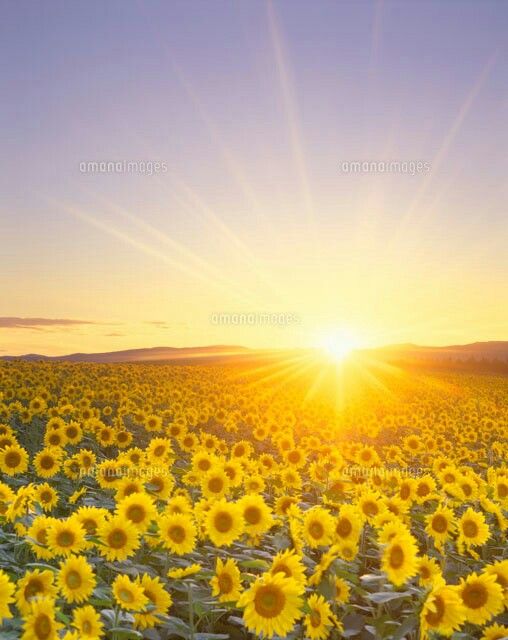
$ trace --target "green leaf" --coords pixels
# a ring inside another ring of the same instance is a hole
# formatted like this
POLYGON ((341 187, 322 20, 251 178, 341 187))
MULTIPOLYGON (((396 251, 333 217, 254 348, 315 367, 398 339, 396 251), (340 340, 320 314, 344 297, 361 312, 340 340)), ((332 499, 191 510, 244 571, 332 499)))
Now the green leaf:
POLYGON ((71 622, 71 618, 62 612, 61 611, 57 611, 56 614, 56 618, 61 621, 65 623, 66 625, 70 626, 71 622))
POLYGON ((369 600, 377 604, 383 604, 395 600, 407 597, 411 597, 413 594, 408 591, 403 592, 380 592, 369 594, 367 597, 369 600))
POLYGON ((259 559, 253 560, 246 560, 240 562, 240 566, 244 568, 254 569, 267 570, 270 565, 266 561, 259 559))
POLYGON ((162 626, 164 629, 168 630, 170 634, 176 635, 187 640, 191 637, 192 631, 189 625, 178 617, 169 616, 162 626))
POLYGON ((402 640, 402 638, 411 632, 415 629, 418 623, 418 618, 414 615, 409 617, 401 624, 399 628, 394 631, 392 637, 393 640, 402 640))
POLYGON ((365 626, 366 618, 358 614, 349 614, 343 617, 342 623, 344 627, 344 631, 342 635, 347 638, 352 637, 359 634, 364 627, 365 626))
POLYGON ((143 639, 143 634, 137 631, 130 629, 122 627, 114 627, 108 630, 108 631, 113 634, 122 638, 127 639, 143 639))

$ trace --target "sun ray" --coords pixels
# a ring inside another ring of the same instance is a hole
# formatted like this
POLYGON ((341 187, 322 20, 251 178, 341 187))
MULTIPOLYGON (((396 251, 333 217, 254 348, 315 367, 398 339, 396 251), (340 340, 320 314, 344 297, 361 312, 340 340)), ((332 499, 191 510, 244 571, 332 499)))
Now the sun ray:
POLYGON ((411 223, 414 214, 428 190, 432 182, 463 124, 479 94, 497 59, 499 54, 498 48, 488 59, 482 70, 464 100, 458 112, 436 154, 432 160, 430 170, 427 174, 417 190, 412 202, 404 216, 400 225, 400 232, 406 229, 407 225, 411 223))
MULTIPOLYGON (((234 294, 234 290, 232 290, 222 282, 206 274, 205 270, 193 268, 182 262, 174 259, 167 254, 136 238, 110 224, 72 206, 57 203, 53 203, 68 214, 73 216, 131 246, 163 262, 174 269, 179 271, 189 276, 194 279, 198 280, 215 289, 225 292, 229 295, 234 294)), ((241 303, 257 304, 256 300, 249 299, 241 292, 235 295, 241 303)))

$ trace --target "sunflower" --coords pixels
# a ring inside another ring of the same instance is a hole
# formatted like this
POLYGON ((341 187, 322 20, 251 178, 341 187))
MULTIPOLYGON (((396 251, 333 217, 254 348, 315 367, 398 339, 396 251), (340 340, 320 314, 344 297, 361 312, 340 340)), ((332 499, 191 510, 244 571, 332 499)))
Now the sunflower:
POLYGON ((479 494, 479 489, 477 484, 473 478, 463 476, 458 480, 458 485, 459 495, 462 500, 471 502, 477 499, 479 494))
POLYGON ((28 467, 28 454, 24 448, 16 444, 13 444, 0 449, 0 471, 10 476, 13 476, 17 474, 24 473, 28 467))
POLYGON ((378 534, 378 542, 381 544, 387 544, 394 538, 401 535, 410 535, 410 531, 406 525, 397 518, 391 515, 387 518, 380 516, 375 520, 375 526, 379 527, 378 534))
MULTIPOLYGON (((103 508, 87 506, 82 506, 76 511, 74 515, 85 531, 86 536, 96 536, 99 526, 105 522, 109 512, 103 508)), ((86 541, 85 548, 93 547, 93 543, 86 541)))
POLYGON ((244 531, 244 522, 241 509, 237 503, 229 502, 224 499, 214 502, 206 515, 205 526, 207 535, 216 546, 228 546, 242 535, 244 531))
POLYGON ((473 624, 482 625, 504 610, 504 594, 502 589, 496 580, 496 576, 485 573, 478 575, 473 572, 466 579, 462 578, 458 590, 464 606, 466 615, 466 620, 473 624))
POLYGON ((83 449, 76 454, 76 458, 81 468, 86 472, 90 470, 95 465, 96 459, 96 455, 91 451, 87 449, 83 449))
POLYGON ((223 465, 223 469, 226 474, 228 478, 230 487, 237 487, 242 484, 243 476, 243 468, 241 464, 238 460, 235 459, 226 461, 223 465))
POLYGON ((306 457, 305 453, 302 449, 294 448, 284 452, 284 458, 287 463, 296 468, 300 468, 306 465, 306 457))
POLYGON ((124 517, 119 515, 115 515, 104 521, 98 528, 97 533, 101 543, 99 547, 99 553, 111 561, 118 560, 125 560, 133 554, 138 549, 140 544, 138 531, 134 525, 124 517))
POLYGON ((178 494, 175 492, 167 502, 164 509, 164 514, 192 514, 193 508, 191 500, 189 496, 185 494, 178 494))
POLYGON ((186 567, 171 569, 167 571, 167 577, 177 580, 183 579, 190 576, 194 575, 200 572, 202 568, 201 564, 197 563, 194 563, 186 567))
POLYGON ((502 640, 508 637, 508 626, 503 626, 499 624, 494 624, 485 628, 482 636, 480 640, 502 640))
POLYGON ((166 473, 160 473, 158 474, 154 474, 150 476, 145 484, 146 490, 160 500, 166 500, 170 496, 174 483, 174 481, 172 477, 166 473))
POLYGON ((54 575, 52 571, 36 569, 32 571, 27 571, 23 577, 18 580, 16 591, 16 605, 22 614, 27 615, 31 610, 32 603, 36 600, 42 598, 55 599, 57 590, 54 584, 54 575))
POLYGON ((239 458, 244 459, 249 457, 252 452, 253 447, 251 443, 245 440, 241 440, 236 442, 231 451, 231 458, 239 458))
POLYGON ((201 474, 198 472, 191 469, 184 474, 182 478, 183 485, 197 486, 195 487, 200 486, 201 482, 201 474))
POLYGON ((116 508, 116 514, 128 520, 141 532, 145 531, 149 526, 151 521, 155 518, 157 511, 153 499, 143 491, 142 493, 133 493, 119 501, 116 508))
POLYGON ((14 602, 13 594, 15 590, 15 586, 10 580, 7 574, 0 568, 0 625, 3 618, 11 618, 12 614, 8 605, 14 602))
POLYGON ((276 499, 275 506, 275 512, 279 515, 283 516, 287 515, 288 509, 293 505, 297 505, 299 501, 298 497, 285 495, 283 495, 276 499))
POLYGON ((356 542, 359 538, 363 524, 363 519, 357 507, 347 504, 343 504, 340 508, 339 514, 335 521, 335 526, 334 531, 335 535, 335 539, 338 543, 349 542, 356 542))
MULTIPOLYGON (((310 478, 315 482, 321 484, 327 484, 330 472, 329 467, 320 461, 315 461, 310 464, 308 471, 310 478)), ((329 488, 328 487, 328 492, 333 493, 340 493, 329 488)))
POLYGON ((118 483, 115 487, 116 494, 115 498, 117 502, 121 501, 122 499, 135 493, 145 493, 145 486, 144 482, 141 478, 135 477, 123 477, 118 483))
POLYGON ((150 607, 149 611, 145 613, 138 613, 134 615, 135 627, 143 629, 154 627, 159 621, 158 616, 162 616, 166 615, 172 603, 172 599, 170 595, 166 590, 163 584, 158 577, 152 577, 144 573, 141 579, 136 579, 141 587, 150 607))
POLYGON ((335 626, 339 626, 338 622, 332 612, 331 608, 322 595, 312 594, 307 601, 307 608, 311 611, 305 616, 304 621, 306 633, 306 637, 312 640, 324 640, 329 637, 331 629, 335 626))
POLYGON ((228 493, 230 486, 230 481, 228 476, 224 470, 219 466, 215 465, 204 475, 201 481, 201 489, 203 496, 209 499, 214 498, 223 498, 228 493))
POLYGON ((259 464, 260 473, 263 475, 268 475, 273 472, 276 468, 277 464, 274 458, 271 454, 265 453, 260 455, 258 460, 259 464))
POLYGON ((192 516, 189 514, 173 513, 175 514, 166 514, 161 516, 158 521, 160 539, 164 547, 168 549, 174 554, 181 555, 192 552, 195 547, 197 532, 192 516))
POLYGON ((259 473, 253 472, 245 475, 244 480, 244 489, 247 494, 258 494, 264 491, 266 485, 265 481, 259 473))
POLYGON ((62 626, 56 619, 56 615, 55 604, 53 600, 47 598, 37 600, 33 602, 30 613, 26 616, 23 628, 23 634, 20 640, 58 640, 58 633, 62 626))
POLYGON ((8 446, 18 444, 18 442, 14 434, 5 434, 0 436, 0 449, 2 449, 8 446))
POLYGON ((362 515, 370 522, 371 522, 384 511, 386 511, 386 506, 382 499, 382 496, 377 491, 365 490, 360 496, 358 500, 358 507, 362 515))
POLYGON ((78 480, 81 476, 86 474, 80 465, 76 455, 72 457, 65 460, 63 464, 63 472, 66 477, 72 480, 78 480))
POLYGON ((81 440, 83 436, 83 432, 81 427, 79 423, 72 421, 64 427, 63 431, 67 440, 67 443, 72 444, 78 444, 81 440))
POLYGON ((415 498, 415 482, 413 478, 405 478, 400 480, 397 496, 402 502, 407 503, 412 503, 415 498))
POLYGON ((404 448, 411 454, 415 454, 421 451, 423 447, 423 444, 419 436, 415 435, 410 435, 405 437, 403 443, 404 448))
POLYGON ((219 558, 217 558, 215 572, 215 574, 210 581, 213 596, 218 597, 219 602, 232 602, 236 603, 239 599, 242 588, 240 578, 240 572, 234 559, 229 559, 224 562, 219 558))
POLYGON ((100 614, 90 605, 86 605, 75 609, 74 608, 72 626, 78 630, 78 636, 80 640, 98 640, 104 636, 103 624, 101 621, 100 614))
POLYGON ((430 631, 449 637, 462 626, 465 620, 465 610, 456 586, 450 586, 445 584, 444 580, 438 580, 428 595, 424 603, 420 616, 420 623, 422 640, 426 640, 429 636, 430 631))
POLYGON ((308 585, 316 586, 320 584, 324 574, 335 560, 340 556, 340 550, 338 545, 332 545, 329 549, 322 554, 318 564, 317 564, 313 573, 308 580, 308 585))
POLYGON ((455 516, 453 511, 447 507, 440 506, 433 513, 426 516, 426 533, 433 538, 437 548, 441 549, 443 545, 453 534, 456 529, 455 516))
MULTIPOLYGON (((14 431, 13 430, 9 425, 5 424, 0 424, 0 437, 14 435, 14 431)), ((5 398, 5 392, 4 394, 3 398, 4 396, 5 398)))
POLYGON ((382 559, 382 569, 387 575, 389 580, 396 586, 400 586, 417 573, 418 569, 417 554, 417 547, 415 542, 411 535, 403 534, 392 539, 386 546, 383 552, 382 559))
POLYGON ((197 472, 201 474, 205 474, 212 469, 212 468, 217 462, 217 457, 205 450, 202 450, 195 453, 192 457, 192 469, 197 472))
POLYGON ((12 502, 15 496, 14 492, 12 490, 9 486, 4 483, 0 482, 0 516, 5 515, 8 507, 8 504, 12 502))
POLYGON ((499 561, 491 565, 487 565, 484 570, 487 574, 495 576, 498 583, 501 587, 504 593, 505 606, 508 607, 508 559, 499 561))
POLYGON ((126 610, 140 612, 149 604, 149 600, 144 592, 144 588, 137 581, 133 581, 126 575, 118 575, 112 583, 112 590, 115 600, 120 607, 126 610))
POLYGON ((40 516, 35 518, 31 525, 28 529, 26 534, 31 548, 33 552, 38 559, 46 560, 53 557, 53 553, 48 549, 48 533, 50 528, 56 520, 53 518, 46 516, 40 516))
POLYGON ((55 520, 48 529, 47 544, 53 556, 68 555, 82 551, 85 545, 85 531, 81 525, 75 514, 64 520, 55 520))
POLYGON ((298 471, 290 467, 288 468, 282 469, 280 474, 282 485, 285 490, 290 489, 295 489, 296 491, 300 491, 302 487, 302 479, 298 471))
POLYGON ((148 463, 163 464, 168 462, 172 453, 173 453, 171 442, 168 438, 153 438, 145 451, 146 458, 148 463))
POLYGON ((103 426, 96 430, 96 438, 101 447, 105 448, 109 446, 113 445, 116 439, 116 431, 111 426, 103 426))
POLYGON ((394 515, 400 517, 404 516, 408 512, 409 507, 408 503, 403 501, 397 496, 391 496, 393 497, 384 498, 384 503, 388 511, 394 515))
POLYGON ((115 489, 118 485, 124 473, 124 469, 121 463, 117 460, 108 459, 100 463, 96 468, 96 479, 99 485, 103 489, 115 489))
POLYGON ((258 536, 264 534, 273 526, 274 522, 272 517, 271 510, 265 502, 262 496, 258 495, 246 495, 238 501, 244 519, 245 531, 252 536, 258 536))
POLYGON ((9 522, 13 522, 17 519, 28 514, 32 509, 34 498, 34 492, 35 486, 29 483, 24 486, 21 486, 13 498, 12 502, 10 502, 5 511, 5 517, 9 522))
POLYGON ((186 452, 190 452, 194 450, 198 444, 198 440, 197 436, 193 433, 185 433, 179 440, 179 444, 181 449, 186 452))
POLYGON ((88 563, 85 557, 81 556, 72 556, 60 563, 60 567, 57 580, 60 591, 69 604, 74 602, 81 603, 91 595, 96 585, 96 579, 92 568, 88 563))
POLYGON ((333 518, 327 510, 321 507, 315 507, 306 512, 303 524, 303 530, 306 542, 312 548, 329 544, 333 537, 335 522, 333 518))
POLYGON ((58 502, 59 498, 57 490, 47 483, 43 483, 35 487, 34 492, 34 498, 40 505, 45 512, 50 512, 54 509, 58 502))
POLYGON ((294 627, 296 620, 300 617, 303 604, 301 596, 303 589, 301 584, 290 578, 286 578, 280 572, 274 575, 267 573, 257 578, 249 589, 243 592, 238 601, 238 606, 244 609, 243 616, 244 622, 249 630, 259 635, 263 635, 271 638, 276 634, 282 637, 286 636, 294 627))
POLYGON ((131 444, 133 437, 132 433, 124 429, 123 429, 115 433, 116 439, 116 445, 121 449, 125 449, 131 444))
POLYGON ((431 558, 426 555, 418 558, 418 575, 420 584, 427 587, 433 585, 437 579, 441 578, 442 576, 441 568, 435 558, 431 558))
POLYGON ((39 397, 35 397, 30 401, 29 406, 30 411, 34 414, 38 414, 42 413, 47 409, 47 405, 45 401, 41 398, 39 397))
POLYGON ((42 478, 50 478, 56 475, 59 471, 61 467, 61 461, 63 453, 62 449, 56 447, 52 448, 46 448, 38 452, 35 456, 33 462, 38 475, 42 478))
POLYGON ((158 432, 162 431, 162 417, 152 414, 145 417, 143 421, 144 427, 146 431, 151 432, 158 432))
POLYGON ((61 429, 50 429, 52 430, 47 430, 44 436, 44 445, 47 447, 61 447, 65 445, 65 439, 66 441, 65 435, 61 429))
POLYGON ((341 604, 345 604, 349 601, 350 593, 350 587, 344 579, 339 577, 335 577, 333 582, 334 590, 334 599, 337 603, 341 604))
POLYGON ((495 479, 493 490, 494 495, 494 499, 502 504, 506 508, 508 508, 508 478, 504 477, 500 477, 495 479))
POLYGON ((433 477, 427 474, 422 476, 415 481, 415 500, 417 504, 423 504, 428 501, 434 499, 439 496, 436 493, 436 483, 433 477))
POLYGON ((300 583, 305 585, 305 568, 303 564, 301 556, 296 553, 295 549, 287 549, 284 551, 279 551, 274 557, 269 572, 274 575, 277 573, 281 573, 286 577, 291 578, 300 583))
POLYGON ((85 495, 86 495, 87 491, 87 487, 81 487, 75 491, 69 496, 68 500, 69 504, 73 505, 77 503, 79 499, 85 495))
POLYGON ((458 523, 459 538, 458 539, 459 549, 463 544, 469 551, 471 546, 479 546, 484 544, 490 537, 490 530, 485 520, 483 513, 474 511, 470 506, 463 514, 458 523))

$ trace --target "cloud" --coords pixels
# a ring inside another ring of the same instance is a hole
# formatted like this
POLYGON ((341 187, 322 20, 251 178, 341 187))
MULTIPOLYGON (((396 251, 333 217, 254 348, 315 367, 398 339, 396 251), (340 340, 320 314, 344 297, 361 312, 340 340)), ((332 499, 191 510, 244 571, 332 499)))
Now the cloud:
POLYGON ((113 332, 111 333, 105 334, 105 337, 122 337, 126 335, 127 334, 117 332, 113 332))
POLYGON ((33 318, 10 317, 0 317, 0 328, 9 329, 19 329, 40 330, 44 330, 45 327, 70 327, 82 325, 93 325, 97 323, 89 321, 66 319, 33 318))
POLYGON ((144 324, 148 324, 161 329, 172 329, 185 327, 186 329, 189 325, 185 322, 172 322, 172 323, 165 321, 145 321, 144 324))

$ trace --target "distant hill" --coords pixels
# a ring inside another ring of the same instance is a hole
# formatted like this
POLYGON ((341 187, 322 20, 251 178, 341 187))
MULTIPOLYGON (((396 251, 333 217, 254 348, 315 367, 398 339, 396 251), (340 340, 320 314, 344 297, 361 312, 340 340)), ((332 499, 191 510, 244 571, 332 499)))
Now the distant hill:
POLYGON ((213 345, 213 346, 176 348, 172 347, 160 347, 133 349, 118 351, 98 353, 77 353, 60 356, 49 356, 37 354, 29 354, 18 356, 2 356, 0 360, 50 361, 112 363, 129 362, 172 361, 188 360, 195 361, 228 358, 241 356, 251 353, 250 349, 240 346, 213 345))
MULTIPOLYGON (((226 362, 244 362, 276 359, 311 353, 316 350, 279 349, 271 350, 252 349, 236 345, 213 345, 209 346, 179 348, 171 347, 160 347, 133 349, 100 353, 77 353, 60 356, 48 356, 37 354, 29 354, 18 356, 1 356, 0 360, 9 360, 113 363, 132 362, 177 362, 181 364, 192 364, 226 362)), ((473 368, 483 363, 498 363, 508 368, 508 341, 492 341, 488 342, 476 342, 471 344, 434 347, 409 344, 388 345, 379 348, 358 350, 358 354, 367 358, 401 364, 408 363, 444 364, 451 363, 466 364, 473 368)))
POLYGON ((408 359, 441 361, 446 360, 450 361, 457 360, 489 360, 508 361, 508 341, 487 341, 461 345, 441 346, 437 347, 429 346, 422 346, 410 344, 389 345, 375 349, 363 350, 363 353, 375 356, 379 356, 385 359, 408 359))

